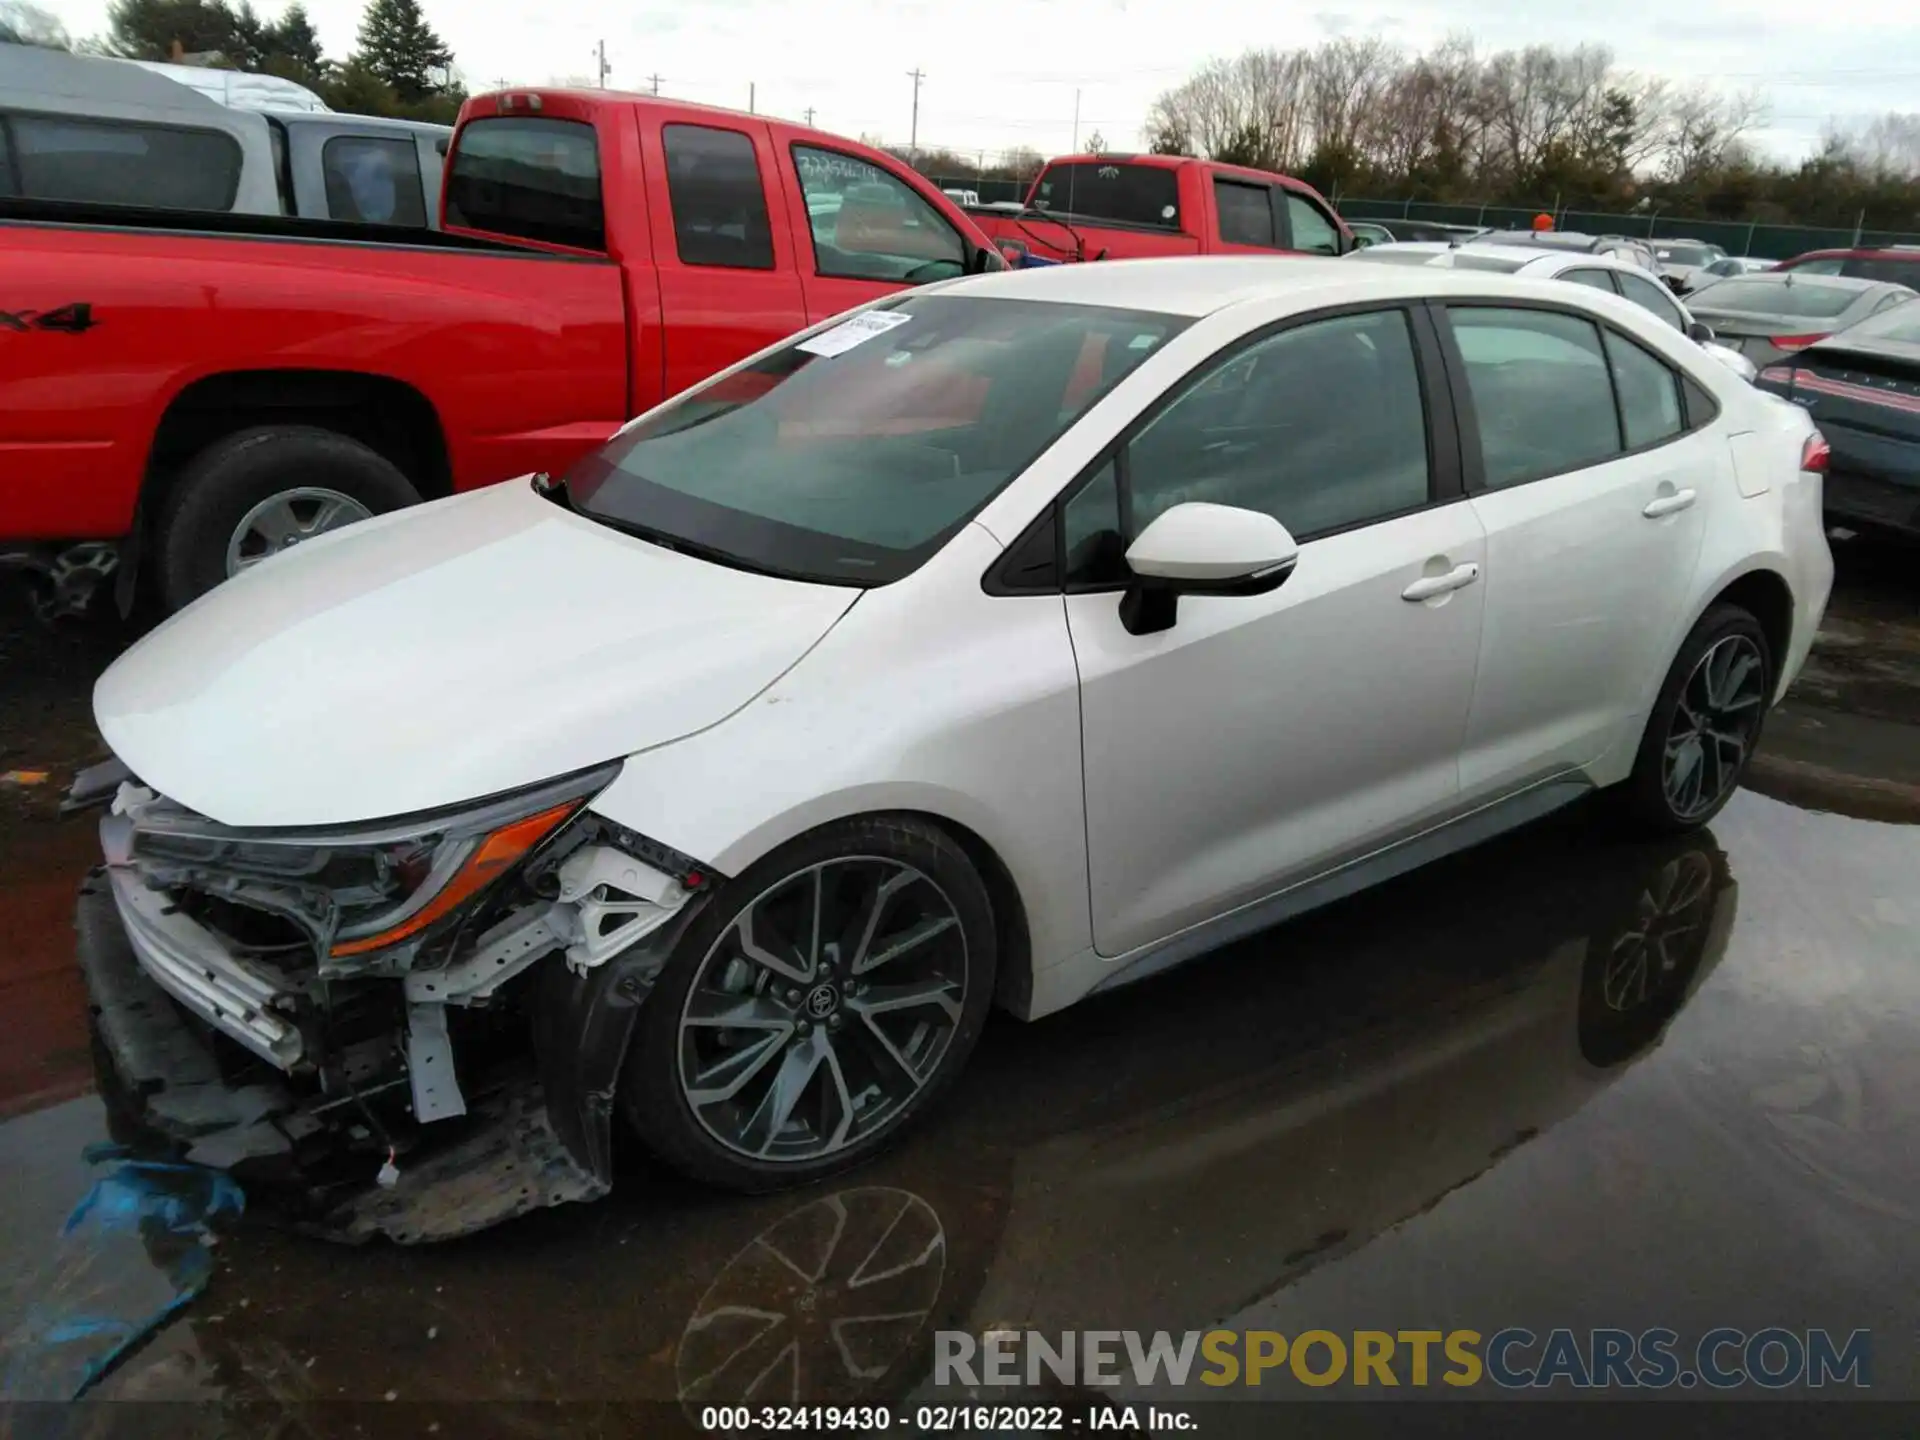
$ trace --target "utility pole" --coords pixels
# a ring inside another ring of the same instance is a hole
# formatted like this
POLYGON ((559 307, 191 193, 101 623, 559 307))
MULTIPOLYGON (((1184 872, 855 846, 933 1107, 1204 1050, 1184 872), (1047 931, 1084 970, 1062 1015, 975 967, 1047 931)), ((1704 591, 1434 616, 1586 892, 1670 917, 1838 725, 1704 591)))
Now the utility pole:
POLYGON ((924 74, 917 66, 914 71, 908 72, 913 82, 912 114, 910 130, 909 163, 913 167, 917 161, 917 129, 918 99, 924 74))
POLYGON ((803 114, 804 122, 809 128, 814 127, 815 107, 809 106, 804 109, 803 114))
POLYGON ((757 86, 754 82, 750 82, 749 91, 749 112, 757 114, 756 97, 757 86))
POLYGON ((651 88, 651 93, 656 96, 659 94, 659 90, 662 77, 657 72, 649 77, 648 76, 651 88))
POLYGON ((598 87, 604 90, 607 86, 607 81, 610 69, 606 54, 606 45, 604 39, 598 42, 596 49, 598 69, 598 87))
POLYGON ((1080 122, 1081 90, 1076 87, 1074 105, 1073 134, 1071 153, 1079 154, 1079 130, 1080 122))

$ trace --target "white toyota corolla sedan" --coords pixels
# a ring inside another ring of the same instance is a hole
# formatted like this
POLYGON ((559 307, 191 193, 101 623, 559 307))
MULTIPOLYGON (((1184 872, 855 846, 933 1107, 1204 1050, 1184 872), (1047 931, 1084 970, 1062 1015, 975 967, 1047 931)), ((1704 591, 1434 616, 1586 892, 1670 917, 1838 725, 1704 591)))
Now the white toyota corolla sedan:
POLYGON ((1599 289, 1432 268, 1261 258, 1115 262, 990 275, 909 292, 768 350, 637 420, 560 482, 512 482, 362 523, 241 574, 137 643, 97 684, 96 718, 118 761, 76 784, 75 800, 108 799, 105 867, 82 895, 82 952, 111 1049, 163 1101, 170 1081, 126 1008, 158 987, 250 1095, 211 1150, 204 1090, 196 1146, 233 1160, 333 1143, 394 1184, 353 1223, 413 1239, 458 1228, 414 1193, 504 1156, 544 1177, 462 1213, 472 1223, 605 1188, 617 1112, 661 1160, 705 1181, 748 1190, 804 1181, 872 1154, 956 1081, 993 1002, 1031 1020, 1605 789, 1641 824, 1671 831, 1705 823, 1738 785, 1766 716, 1808 653, 1832 580, 1820 515, 1825 446, 1803 411, 1752 389, 1643 309, 1599 289))

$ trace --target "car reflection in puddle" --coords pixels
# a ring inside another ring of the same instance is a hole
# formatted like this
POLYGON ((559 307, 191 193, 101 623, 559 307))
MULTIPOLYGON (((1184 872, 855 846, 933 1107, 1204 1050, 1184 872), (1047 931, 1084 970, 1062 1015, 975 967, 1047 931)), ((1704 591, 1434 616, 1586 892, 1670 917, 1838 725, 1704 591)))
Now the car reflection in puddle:
MULTIPOLYGON (((1759 1150, 1751 1131, 1828 1104, 1795 1078, 1834 1008, 1804 1009, 1809 933, 1854 960, 1853 1006, 1892 985, 1894 1026, 1917 990, 1876 957, 1909 933, 1860 929, 1858 915, 1904 871, 1913 836, 1740 797, 1716 828, 1739 835, 1732 867, 1712 832, 1652 844, 1622 842, 1582 811, 1536 826, 1045 1022, 991 1024, 966 1085, 927 1131, 864 1169, 798 1196, 722 1197, 655 1174, 637 1154, 606 1203, 543 1213, 450 1245, 345 1249, 252 1225, 218 1248, 214 1283, 183 1321, 100 1389, 107 1396, 217 1395, 296 1408, 316 1400, 653 1402, 689 1425, 706 1404, 899 1402, 928 1377, 936 1329, 1193 1329, 1348 1294, 1375 1296, 1363 1326, 1443 1323, 1420 1309, 1436 1296, 1477 1324, 1510 1322, 1484 1310, 1624 1286, 1658 1304, 1730 1293, 1712 1246, 1751 1221, 1753 1197, 1779 1184, 1807 1211, 1815 1149, 1759 1150), (1647 1171, 1662 1166, 1696 1188, 1679 1226, 1651 1208, 1647 1171), (1730 944, 1741 867, 1750 867, 1761 921, 1741 920, 1740 965, 1715 973, 1730 944), (1690 1039, 1623 1103, 1613 1097, 1679 1027, 1690 1039), (1618 1251, 1614 1272, 1594 1270, 1593 1247, 1618 1251), (1482 1230, 1498 1234, 1496 1258, 1475 1257, 1482 1230), (1479 1228, 1428 1223, 1465 1212, 1479 1228), (1693 1260, 1652 1260, 1669 1242, 1693 1260), (1712 1004, 1687 1005, 1711 978, 1712 1004)), ((1791 1285, 1790 1270, 1749 1237, 1739 1283, 1791 1285)), ((567 1432, 566 1410, 520 1415, 520 1430, 567 1432)), ((1864 1188, 1884 1196, 1889 1177, 1871 1172, 1864 1188)))

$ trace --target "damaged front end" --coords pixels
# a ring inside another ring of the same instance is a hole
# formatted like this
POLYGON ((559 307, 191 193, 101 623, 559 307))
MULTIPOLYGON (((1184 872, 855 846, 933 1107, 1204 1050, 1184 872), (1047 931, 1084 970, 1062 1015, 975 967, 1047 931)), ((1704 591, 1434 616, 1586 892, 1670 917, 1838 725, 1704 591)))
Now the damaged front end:
POLYGON ((166 799, 114 764, 82 775, 73 804, 113 797, 100 827, 106 863, 82 888, 79 947, 105 1045, 146 1121, 181 1143, 193 1161, 296 1179, 320 1228, 344 1238, 444 1239, 544 1205, 596 1198, 610 1185, 612 1097, 637 1008, 714 878, 696 862, 592 815, 586 804, 619 773, 616 763, 450 812, 308 831, 227 828, 166 799))

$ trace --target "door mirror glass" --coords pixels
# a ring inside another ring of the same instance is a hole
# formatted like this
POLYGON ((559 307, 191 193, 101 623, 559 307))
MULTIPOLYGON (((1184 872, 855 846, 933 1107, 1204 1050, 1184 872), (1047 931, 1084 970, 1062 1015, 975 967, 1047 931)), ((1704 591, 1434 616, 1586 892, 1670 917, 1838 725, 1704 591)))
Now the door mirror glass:
POLYGON ((1187 502, 1171 507, 1148 525, 1125 553, 1134 579, 1122 600, 1121 619, 1131 634, 1150 634, 1173 626, 1179 594, 1254 595, 1269 592, 1283 583, 1298 561, 1298 546, 1281 521, 1262 512, 1202 502, 1187 502))

